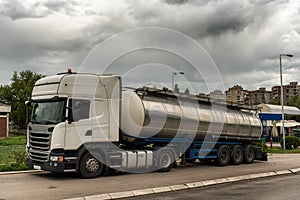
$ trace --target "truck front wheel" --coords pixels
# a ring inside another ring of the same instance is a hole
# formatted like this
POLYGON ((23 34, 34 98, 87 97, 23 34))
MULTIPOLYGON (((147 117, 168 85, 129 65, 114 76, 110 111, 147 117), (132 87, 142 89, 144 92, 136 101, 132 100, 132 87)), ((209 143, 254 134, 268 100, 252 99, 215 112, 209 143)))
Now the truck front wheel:
POLYGON ((104 168, 102 163, 98 160, 97 161, 96 157, 91 154, 87 152, 87 153, 84 154, 80 162, 79 171, 80 171, 80 175, 84 178, 94 178, 100 176, 101 172, 102 174, 103 168, 104 168))
POLYGON ((172 152, 168 150, 165 150, 161 152, 160 153, 158 157, 158 171, 161 172, 166 172, 170 171, 172 167, 175 160, 174 159, 173 153, 172 152))

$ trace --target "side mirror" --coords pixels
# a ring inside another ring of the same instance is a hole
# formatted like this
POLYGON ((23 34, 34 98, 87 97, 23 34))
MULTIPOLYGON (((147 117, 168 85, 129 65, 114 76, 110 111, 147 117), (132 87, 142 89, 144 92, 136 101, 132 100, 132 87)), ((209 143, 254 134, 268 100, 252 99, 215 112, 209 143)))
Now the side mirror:
POLYGON ((31 104, 31 101, 27 100, 26 102, 25 100, 25 105, 28 106, 32 105, 31 104))
POLYGON ((27 100, 29 101, 25 101, 26 109, 26 126, 28 126, 29 120, 29 106, 31 106, 31 101, 27 100))
POLYGON ((70 123, 74 122, 73 118, 72 114, 73 116, 73 111, 72 107, 66 107, 67 111, 68 109, 68 114, 66 118, 66 119, 68 122, 68 124, 72 124, 70 123))

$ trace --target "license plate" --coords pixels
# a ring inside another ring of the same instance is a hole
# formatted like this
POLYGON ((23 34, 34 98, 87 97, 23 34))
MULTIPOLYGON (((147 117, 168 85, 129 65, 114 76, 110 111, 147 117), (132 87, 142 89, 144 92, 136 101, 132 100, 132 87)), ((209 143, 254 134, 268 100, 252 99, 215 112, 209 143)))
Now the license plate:
POLYGON ((33 169, 37 170, 41 170, 41 166, 35 165, 34 164, 33 169))

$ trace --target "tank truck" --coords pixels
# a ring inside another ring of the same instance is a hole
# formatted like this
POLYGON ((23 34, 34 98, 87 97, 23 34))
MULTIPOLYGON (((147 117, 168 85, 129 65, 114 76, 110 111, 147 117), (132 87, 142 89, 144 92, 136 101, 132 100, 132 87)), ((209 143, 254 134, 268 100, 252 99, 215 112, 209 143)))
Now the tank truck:
POLYGON ((231 164, 238 165, 244 163, 252 164, 254 160, 268 160, 261 147, 254 145, 261 140, 262 126, 259 118, 252 109, 235 105, 225 102, 218 102, 198 96, 174 92, 166 88, 160 89, 145 87, 134 89, 122 88, 121 76, 109 74, 85 74, 68 72, 42 78, 35 83, 30 100, 26 103, 32 105, 32 116, 28 123, 27 138, 27 150, 28 154, 26 162, 30 169, 38 169, 56 172, 75 172, 86 178, 92 178, 97 177, 110 169, 120 171, 135 172, 158 171, 165 172, 171 170, 180 157, 183 162, 194 162, 198 160, 210 160, 221 166, 231 164))

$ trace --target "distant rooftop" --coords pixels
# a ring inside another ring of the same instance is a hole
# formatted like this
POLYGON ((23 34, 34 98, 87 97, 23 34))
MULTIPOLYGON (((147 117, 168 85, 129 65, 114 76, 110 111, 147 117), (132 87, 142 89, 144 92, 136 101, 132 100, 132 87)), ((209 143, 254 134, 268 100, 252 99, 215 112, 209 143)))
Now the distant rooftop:
POLYGON ((0 103, 0 112, 9 113, 11 112, 11 106, 9 105, 5 105, 7 104, 0 103))
MULTIPOLYGON (((264 104, 259 104, 258 106, 262 108, 262 110, 260 111, 267 113, 281 113, 282 111, 282 107, 280 105, 264 104)), ((290 115, 300 115, 300 111, 297 107, 289 106, 284 106, 284 113, 290 115)))

